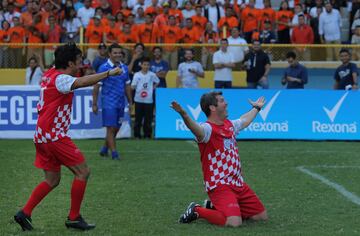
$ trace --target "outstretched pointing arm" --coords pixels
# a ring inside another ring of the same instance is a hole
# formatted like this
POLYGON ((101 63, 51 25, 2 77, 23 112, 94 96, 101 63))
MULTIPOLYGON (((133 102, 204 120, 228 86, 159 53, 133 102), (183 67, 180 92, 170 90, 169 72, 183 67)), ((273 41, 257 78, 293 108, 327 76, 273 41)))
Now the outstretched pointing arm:
POLYGON ((180 104, 175 101, 174 100, 171 104, 171 106, 174 110, 180 114, 184 121, 186 126, 187 126, 196 137, 197 140, 203 140, 205 135, 203 128, 193 120, 190 117, 187 113, 181 106, 180 104))

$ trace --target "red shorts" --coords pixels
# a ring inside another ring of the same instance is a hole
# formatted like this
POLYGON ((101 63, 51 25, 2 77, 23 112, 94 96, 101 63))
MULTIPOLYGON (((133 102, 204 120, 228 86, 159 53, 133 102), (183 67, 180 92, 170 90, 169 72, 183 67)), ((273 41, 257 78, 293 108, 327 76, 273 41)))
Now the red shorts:
POLYGON ((85 159, 82 153, 76 146, 69 137, 66 137, 61 139, 54 142, 44 143, 35 143, 36 151, 36 158, 34 164, 37 168, 43 169, 48 171, 52 171, 56 172, 60 171, 61 165, 68 166, 74 166, 84 163, 85 159))
POLYGON ((226 217, 233 216, 239 216, 245 219, 249 218, 255 215, 262 213, 265 209, 263 205, 260 200, 255 193, 247 184, 243 183, 243 187, 238 187, 226 185, 221 185, 217 187, 208 193, 210 199, 216 210, 222 212, 226 217))

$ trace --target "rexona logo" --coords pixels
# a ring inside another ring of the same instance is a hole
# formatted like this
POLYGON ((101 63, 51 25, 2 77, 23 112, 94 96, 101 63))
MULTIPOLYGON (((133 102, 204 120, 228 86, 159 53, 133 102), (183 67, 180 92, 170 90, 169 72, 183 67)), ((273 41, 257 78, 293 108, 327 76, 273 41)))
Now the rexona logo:
POLYGON ((270 100, 266 106, 259 112, 261 118, 262 118, 263 122, 252 122, 245 130, 245 131, 256 132, 288 132, 288 121, 280 122, 266 122, 266 120, 276 100, 280 94, 279 90, 270 100))
POLYGON ((332 123, 323 123, 319 121, 313 121, 312 124, 312 132, 315 133, 356 133, 357 131, 357 126, 356 122, 348 123, 338 123, 334 122, 339 111, 341 107, 349 92, 346 92, 337 102, 334 106, 334 107, 330 109, 326 107, 323 107, 323 109, 331 122, 332 123))
MULTIPOLYGON (((199 103, 195 108, 191 107, 193 106, 187 105, 188 110, 189 110, 192 117, 195 121, 197 121, 200 115, 201 111, 201 108, 199 103)), ((183 120, 184 119, 176 119, 176 131, 189 131, 189 130, 185 124, 183 120)))

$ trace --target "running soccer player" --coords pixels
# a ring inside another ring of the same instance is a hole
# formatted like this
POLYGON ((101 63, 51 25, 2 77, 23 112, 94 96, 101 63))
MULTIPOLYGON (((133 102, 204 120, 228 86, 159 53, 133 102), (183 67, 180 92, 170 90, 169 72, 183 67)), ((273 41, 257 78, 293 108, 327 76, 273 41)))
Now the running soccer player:
MULTIPOLYGON (((102 111, 102 122, 104 127, 106 127, 106 134, 105 143, 100 152, 100 156, 107 156, 109 148, 111 151, 112 160, 121 160, 116 149, 116 136, 121 126, 122 120, 124 116, 124 109, 126 105, 125 95, 131 109, 132 103, 132 92, 130 84, 129 71, 127 66, 120 61, 124 60, 121 46, 115 43, 108 48, 109 58, 106 63, 103 64, 99 67, 98 72, 103 72, 118 67, 124 72, 122 74, 114 76, 110 76, 100 82, 102 87, 101 93, 102 111)), ((93 111, 96 115, 98 111, 97 103, 100 84, 95 84, 93 92, 93 111)))
POLYGON ((73 172, 74 178, 71 189, 71 206, 69 214, 65 224, 67 228, 73 228, 83 230, 89 230, 95 228, 95 224, 89 224, 84 220, 80 214, 80 209, 90 172, 83 155, 68 136, 67 131, 69 130, 71 113, 73 96, 73 90, 80 88, 90 86, 109 76, 113 76, 121 73, 121 69, 117 67, 102 73, 90 75, 78 78, 74 77, 81 66, 82 58, 82 52, 75 44, 70 43, 66 45, 60 46, 55 50, 55 66, 47 71, 42 78, 40 94, 40 98, 37 105, 38 117, 34 140, 36 151, 36 156, 34 164, 36 167, 44 170, 45 180, 36 186, 26 204, 14 217, 15 221, 19 224, 24 231, 33 229, 31 217, 33 209, 59 184, 61 176, 61 165, 65 166, 73 172))
POLYGON ((193 202, 189 205, 184 214, 180 215, 179 223, 189 223, 199 218, 202 218, 213 224, 224 226, 230 226, 237 227, 241 225, 244 219, 261 220, 267 220, 267 213, 263 205, 257 196, 244 181, 241 172, 241 166, 236 139, 236 136, 239 131, 249 126, 265 103, 264 97, 260 97, 256 102, 249 100, 252 106, 251 110, 235 120, 228 120, 227 104, 221 92, 210 92, 202 95, 200 102, 201 108, 207 117, 207 122, 199 124, 192 120, 185 110, 175 101, 171 102, 171 107, 180 114, 186 125, 191 131, 195 135, 201 156, 202 169, 206 191, 213 206, 212 209, 205 208, 193 202))

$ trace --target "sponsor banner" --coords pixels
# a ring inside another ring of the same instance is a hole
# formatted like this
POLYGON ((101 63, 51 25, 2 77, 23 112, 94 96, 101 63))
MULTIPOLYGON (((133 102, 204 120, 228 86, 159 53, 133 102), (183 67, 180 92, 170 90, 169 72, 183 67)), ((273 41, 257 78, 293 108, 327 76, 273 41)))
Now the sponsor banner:
MULTIPOLYGON (((314 90, 259 90, 237 89, 222 90, 228 105, 228 109, 229 119, 236 119, 251 109, 248 99, 254 100, 263 95, 266 99, 266 104, 251 125, 241 131, 237 138, 242 139, 281 139, 326 140, 360 140, 359 124, 360 120, 360 92, 356 91, 314 90)), ((199 102, 202 94, 209 91, 208 89, 156 89, 156 128, 155 132, 156 138, 172 138, 189 139, 194 137, 184 124, 179 114, 174 111, 170 106, 171 101, 175 100, 180 103, 190 116, 193 119, 198 122, 202 122, 206 121, 206 117, 202 111, 199 102)))
MULTIPOLYGON (((0 138, 33 138, 37 119, 37 111, 36 107, 39 97, 40 88, 37 86, 0 86, 0 138)), ((73 101, 73 105, 70 130, 68 134, 73 138, 105 138, 105 130, 102 126, 101 113, 101 102, 99 102, 99 111, 97 115, 92 112, 92 88, 87 88, 85 89, 80 89, 75 91, 75 95, 73 101)), ((129 109, 126 107, 124 121, 119 133, 117 137, 130 137, 131 135, 129 109)))

